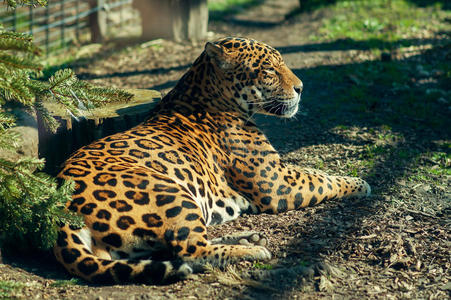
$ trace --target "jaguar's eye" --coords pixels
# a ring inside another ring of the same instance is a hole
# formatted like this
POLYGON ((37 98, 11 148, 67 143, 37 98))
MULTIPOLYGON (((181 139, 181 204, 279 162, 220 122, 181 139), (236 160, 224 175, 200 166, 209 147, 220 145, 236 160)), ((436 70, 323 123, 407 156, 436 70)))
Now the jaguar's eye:
POLYGON ((274 70, 268 69, 264 70, 263 69, 262 74, 265 76, 271 76, 276 74, 274 70))

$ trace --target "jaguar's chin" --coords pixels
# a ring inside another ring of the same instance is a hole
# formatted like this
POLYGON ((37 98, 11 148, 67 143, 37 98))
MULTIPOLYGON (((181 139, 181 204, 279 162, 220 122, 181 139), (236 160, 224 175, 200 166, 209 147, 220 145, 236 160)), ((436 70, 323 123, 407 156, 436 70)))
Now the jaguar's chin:
POLYGON ((293 106, 286 110, 283 115, 280 115, 280 117, 287 118, 291 118, 296 115, 297 111, 298 113, 299 105, 297 104, 293 106))
POLYGON ((273 115, 284 118, 290 118, 294 116, 298 111, 299 108, 300 96, 287 100, 274 99, 274 100, 268 103, 263 106, 263 112, 264 114, 273 115))

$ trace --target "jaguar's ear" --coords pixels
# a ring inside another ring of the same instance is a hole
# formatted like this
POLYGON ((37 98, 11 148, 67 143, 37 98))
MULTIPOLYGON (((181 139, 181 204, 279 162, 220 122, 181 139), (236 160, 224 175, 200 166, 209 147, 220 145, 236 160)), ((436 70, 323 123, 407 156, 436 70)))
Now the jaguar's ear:
POLYGON ((215 44, 211 42, 207 42, 205 46, 205 50, 207 54, 208 55, 212 58, 219 56, 223 56, 224 55, 224 51, 220 45, 215 44))
POLYGON ((207 42, 205 46, 205 51, 206 53, 214 63, 222 69, 229 69, 232 67, 232 63, 231 59, 227 53, 224 50, 222 46, 209 42, 207 42))

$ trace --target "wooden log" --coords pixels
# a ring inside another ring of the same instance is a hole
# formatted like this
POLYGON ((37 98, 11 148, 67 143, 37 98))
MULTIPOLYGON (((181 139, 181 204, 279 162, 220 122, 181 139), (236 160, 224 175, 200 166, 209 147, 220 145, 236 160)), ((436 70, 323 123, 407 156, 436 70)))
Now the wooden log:
POLYGON ((11 103, 11 102, 4 106, 5 112, 12 114, 16 119, 16 126, 7 130, 18 134, 19 136, 18 146, 15 151, 3 150, 0 151, 0 158, 6 159, 12 161, 16 161, 25 156, 38 158, 38 136, 37 121, 35 112, 28 109, 19 103, 11 103))
POLYGON ((159 92, 151 90, 128 89, 127 91, 135 95, 129 103, 111 103, 105 106, 93 109, 87 112, 83 118, 74 119, 66 110, 59 105, 52 103, 45 103, 44 105, 59 121, 60 125, 55 135, 49 132, 43 128, 42 120, 38 118, 39 138, 39 156, 46 158, 46 166, 45 171, 50 174, 55 175, 58 171, 61 163, 72 153, 79 148, 100 138, 121 131, 128 129, 142 122, 149 114, 149 112, 159 100, 161 96, 159 92))
POLYGON ((54 103, 44 103, 44 105, 60 123, 56 133, 49 132, 44 126, 41 118, 32 111, 19 104, 9 103, 5 107, 5 111, 15 116, 17 126, 8 130, 18 133, 20 137, 16 151, 0 150, 0 158, 16 161, 25 156, 46 158, 46 172, 54 175, 58 170, 60 165, 72 152, 85 145, 104 136, 128 129, 140 123, 148 116, 150 111, 157 102, 161 96, 159 92, 151 90, 128 89, 135 96, 127 103, 112 103, 105 106, 88 111, 83 118, 75 119, 62 107, 54 103))
POLYGON ((133 6, 140 11, 142 30, 142 38, 147 39, 166 38, 178 41, 187 40, 199 40, 205 38, 207 34, 208 18, 208 9, 207 0, 134 0, 133 6))

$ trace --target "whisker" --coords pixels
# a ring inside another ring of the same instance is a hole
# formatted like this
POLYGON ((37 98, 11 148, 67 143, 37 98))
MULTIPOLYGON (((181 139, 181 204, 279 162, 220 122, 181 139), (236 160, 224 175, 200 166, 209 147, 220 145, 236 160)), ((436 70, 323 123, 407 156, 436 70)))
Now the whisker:
POLYGON ((254 101, 256 102, 247 101, 248 104, 255 104, 253 105, 258 104, 267 104, 275 101, 271 100, 267 100, 269 101, 259 101, 261 102, 254 101))
POLYGON ((246 125, 256 113, 264 109, 262 108, 260 108, 258 109, 252 113, 249 117, 245 122, 246 125))

